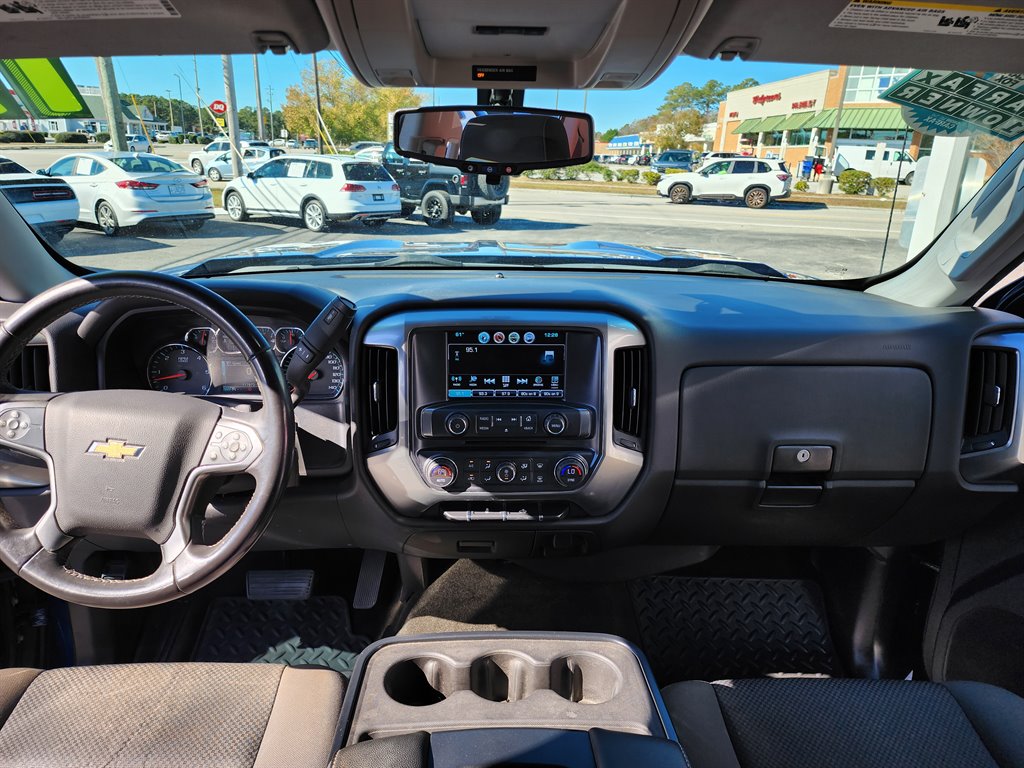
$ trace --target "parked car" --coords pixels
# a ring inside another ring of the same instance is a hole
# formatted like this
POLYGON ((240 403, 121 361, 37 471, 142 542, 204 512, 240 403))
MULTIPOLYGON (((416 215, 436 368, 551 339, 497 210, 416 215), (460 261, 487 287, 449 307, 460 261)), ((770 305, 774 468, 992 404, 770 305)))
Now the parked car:
POLYGON ((669 174, 657 184, 658 194, 668 198, 674 203, 687 203, 694 199, 743 200, 748 208, 763 208, 773 201, 790 196, 791 178, 784 161, 749 158, 720 160, 706 165, 700 171, 669 174))
POLYGON ((693 170, 695 164, 694 153, 690 150, 669 150, 663 152, 651 162, 651 170, 655 171, 660 173, 670 169, 676 169, 686 171, 693 170))
POLYGON ((695 169, 699 170, 703 166, 716 160, 744 157, 740 153, 723 151, 721 152, 709 152, 701 156, 699 163, 696 164, 695 169))
MULTIPOLYGON (((187 164, 196 174, 204 175, 208 164, 222 154, 229 151, 231 147, 229 139, 225 136, 220 136, 202 148, 191 152, 188 156, 187 164)), ((271 147, 268 142, 260 140, 243 140, 238 143, 241 150, 253 147, 271 147)))
MULTIPOLYGON (((126 136, 126 150, 129 152, 152 152, 152 145, 144 134, 130 134, 126 136)), ((109 152, 114 151, 112 140, 108 140, 104 145, 104 151, 109 152)))
POLYGON ((873 178, 894 178, 902 183, 911 184, 915 173, 916 161, 908 152, 893 148, 885 148, 880 153, 876 145, 848 145, 840 144, 835 158, 834 174, 836 178, 843 171, 849 169, 858 170, 870 173, 873 178))
POLYGON ((16 162, 5 157, 0 157, 0 191, 15 207, 25 220, 35 228, 50 243, 58 242, 75 227, 78 214, 78 204, 72 188, 64 181, 41 178, 16 162))
MULTIPOLYGON (((249 147, 241 151, 241 160, 243 173, 254 171, 268 161, 285 154, 284 149, 268 147, 249 147)), ((218 181, 233 178, 231 155, 230 151, 222 154, 212 160, 207 166, 206 175, 212 181, 218 181)))
POLYGON ((299 144, 298 140, 294 139, 287 139, 284 144, 286 148, 298 148, 299 144))
POLYGON ((456 213, 462 214, 469 213, 475 223, 488 226, 497 223, 501 216, 502 206, 508 202, 509 177, 502 177, 497 184, 488 184, 484 175, 462 174, 447 166, 436 165, 401 157, 390 142, 385 146, 381 161, 390 174, 396 179, 401 189, 402 216, 411 216, 419 207, 427 224, 432 227, 450 226, 456 213))
POLYGON ((276 138, 270 141, 271 146, 276 147, 284 147, 286 143, 286 139, 282 138, 276 138))
POLYGON ((381 162, 384 150, 383 147, 369 147, 354 153, 354 157, 360 160, 368 162, 381 162))
POLYGON ((384 147, 384 143, 375 141, 358 141, 349 145, 348 150, 349 153, 356 154, 363 150, 376 148, 382 150, 384 147))
POLYGON ((302 142, 302 148, 307 149, 317 149, 319 146, 317 140, 313 139, 307 139, 302 142))
POLYGON ((275 214, 300 218, 307 229, 318 232, 325 230, 335 221, 359 221, 369 226, 380 226, 390 218, 400 215, 402 209, 398 185, 382 165, 364 162, 345 156, 310 155, 296 156, 286 155, 269 161, 252 173, 231 181, 224 190, 224 206, 233 221, 242 221, 252 214, 275 214))
POLYGON ((117 235, 123 228, 151 222, 180 222, 189 230, 198 230, 206 220, 214 217, 212 197, 207 180, 168 159, 145 153, 105 152, 64 156, 40 174, 52 178, 61 178, 69 184, 76 194, 79 208, 77 218, 79 223, 97 226, 108 236, 117 235))

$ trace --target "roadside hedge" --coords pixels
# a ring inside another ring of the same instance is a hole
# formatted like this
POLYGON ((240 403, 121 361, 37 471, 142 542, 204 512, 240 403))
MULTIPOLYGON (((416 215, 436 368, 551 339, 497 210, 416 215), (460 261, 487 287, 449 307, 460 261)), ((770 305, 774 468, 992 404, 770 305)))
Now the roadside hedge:
POLYGON ((841 191, 846 194, 854 195, 863 194, 869 189, 872 178, 868 172, 851 169, 848 169, 841 172, 838 178, 838 184, 841 191))
POLYGON ((887 197, 893 193, 897 185, 897 181, 895 178, 887 177, 881 177, 873 179, 873 185, 876 192, 880 197, 887 197))
POLYGON ((639 171, 636 169, 626 169, 617 171, 615 172, 619 181, 634 183, 639 179, 639 171))
POLYGON ((55 140, 57 143, 88 144, 88 137, 85 133, 69 132, 63 132, 55 134, 55 140))
POLYGON ((41 144, 45 143, 45 136, 42 132, 18 131, 4 131, 0 133, 0 143, 37 143, 41 144))
POLYGON ((96 141, 101 144, 103 144, 110 140, 111 137, 109 132, 100 132, 95 134, 96 141))
POLYGON ((642 174, 643 181, 647 184, 652 186, 658 184, 662 177, 660 173, 652 171, 644 171, 642 174))

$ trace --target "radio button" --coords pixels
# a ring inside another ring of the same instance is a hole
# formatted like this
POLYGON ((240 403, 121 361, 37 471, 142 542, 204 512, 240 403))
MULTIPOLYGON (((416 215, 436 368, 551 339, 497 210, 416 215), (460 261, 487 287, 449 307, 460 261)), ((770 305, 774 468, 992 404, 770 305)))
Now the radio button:
POLYGON ((491 415, 476 415, 476 432, 479 434, 484 434, 489 433, 492 429, 493 420, 491 415))

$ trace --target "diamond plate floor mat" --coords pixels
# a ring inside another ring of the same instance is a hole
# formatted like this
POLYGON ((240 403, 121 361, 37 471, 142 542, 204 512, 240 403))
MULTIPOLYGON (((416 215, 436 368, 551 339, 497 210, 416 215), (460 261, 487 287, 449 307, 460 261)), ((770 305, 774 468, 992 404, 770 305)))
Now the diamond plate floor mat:
POLYGON ((672 577, 651 577, 629 583, 644 650, 660 685, 691 679, 707 680, 762 676, 775 673, 841 674, 827 626, 822 598, 817 585, 810 581, 672 577))
POLYGON ((348 604, 342 597, 319 596, 303 600, 253 600, 229 597, 216 599, 210 606, 193 653, 193 661, 278 663, 291 666, 306 665, 324 666, 346 674, 350 674, 356 655, 369 643, 367 639, 353 633, 350 625, 348 604))

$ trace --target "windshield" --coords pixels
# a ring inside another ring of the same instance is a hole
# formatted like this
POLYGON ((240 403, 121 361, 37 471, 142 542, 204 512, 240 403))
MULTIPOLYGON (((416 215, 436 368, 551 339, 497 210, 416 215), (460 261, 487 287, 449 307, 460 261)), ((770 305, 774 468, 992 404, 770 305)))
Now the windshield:
MULTIPOLYGON (((24 116, 0 120, 0 140, 15 159, 0 162, 0 173, 44 170, 69 184, 76 199, 20 202, 15 206, 65 259, 92 269, 121 268, 201 273, 362 266, 646 270, 797 280, 861 279, 895 270, 922 252, 1020 144, 1022 131, 1010 122, 977 118, 974 93, 1008 93, 999 106, 1008 121, 1024 87, 1022 76, 980 72, 956 73, 881 66, 812 65, 677 58, 653 84, 635 91, 526 91, 525 106, 588 112, 594 118, 594 159, 584 165, 529 171, 511 179, 464 173, 452 167, 402 158, 390 144, 392 116, 400 108, 476 103, 475 90, 364 87, 354 79, 336 52, 313 57, 295 54, 230 57, 234 72, 227 78, 221 56, 115 57, 110 91, 101 89, 96 60, 67 56, 43 88, 63 87, 82 103, 75 115, 46 115, 10 90, 24 116), (109 152, 116 174, 89 156, 109 152)), ((439 159, 458 156, 448 141, 422 136, 423 151, 439 159)))

